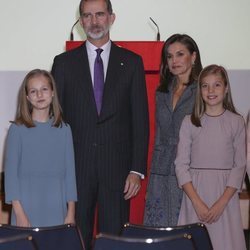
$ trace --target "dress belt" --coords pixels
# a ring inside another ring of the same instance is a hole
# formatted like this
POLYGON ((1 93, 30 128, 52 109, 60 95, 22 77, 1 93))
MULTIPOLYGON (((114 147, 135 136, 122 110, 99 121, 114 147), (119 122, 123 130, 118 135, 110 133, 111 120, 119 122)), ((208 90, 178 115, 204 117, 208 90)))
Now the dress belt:
POLYGON ((230 169, 226 169, 214 168, 196 168, 190 167, 191 169, 204 170, 233 170, 229 168, 230 169))

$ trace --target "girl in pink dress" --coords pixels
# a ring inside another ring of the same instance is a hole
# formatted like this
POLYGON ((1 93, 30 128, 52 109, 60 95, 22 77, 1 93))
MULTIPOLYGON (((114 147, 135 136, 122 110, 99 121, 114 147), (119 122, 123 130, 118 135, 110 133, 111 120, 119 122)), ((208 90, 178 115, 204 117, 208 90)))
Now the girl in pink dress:
POLYGON ((236 112, 232 100, 230 86, 227 74, 223 67, 215 65, 210 65, 203 69, 199 77, 195 106, 192 115, 186 116, 181 127, 177 155, 175 162, 176 166, 176 173, 179 185, 184 191, 180 213, 178 221, 178 225, 183 225, 198 222, 203 222, 207 227, 213 246, 214 250, 245 250, 246 248, 240 209, 238 192, 241 188, 245 173, 246 163, 246 139, 244 119, 236 112))

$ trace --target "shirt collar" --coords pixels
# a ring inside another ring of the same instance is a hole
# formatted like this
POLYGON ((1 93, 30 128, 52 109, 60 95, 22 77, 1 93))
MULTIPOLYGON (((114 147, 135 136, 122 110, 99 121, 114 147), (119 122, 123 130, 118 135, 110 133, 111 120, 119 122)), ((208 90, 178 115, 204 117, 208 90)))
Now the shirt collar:
MULTIPOLYGON (((91 43, 87 40, 86 41, 86 45, 87 51, 91 53, 96 54, 96 49, 99 47, 97 47, 91 43)), ((109 54, 111 47, 111 43, 110 39, 107 43, 100 47, 105 53, 108 52, 109 54)))

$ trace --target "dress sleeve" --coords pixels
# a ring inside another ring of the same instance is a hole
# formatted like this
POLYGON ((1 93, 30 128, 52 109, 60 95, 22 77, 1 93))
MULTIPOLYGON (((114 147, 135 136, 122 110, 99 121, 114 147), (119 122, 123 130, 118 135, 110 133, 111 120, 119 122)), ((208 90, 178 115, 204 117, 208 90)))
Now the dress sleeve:
POLYGON ((247 169, 248 177, 250 180, 250 112, 249 115, 247 126, 247 169))
POLYGON ((75 170, 75 162, 74 155, 73 142, 71 129, 69 125, 67 125, 66 128, 66 150, 65 154, 66 174, 66 197, 67 201, 77 201, 76 181, 75 170))
POLYGON ((20 182, 18 174, 20 164, 21 154, 21 137, 19 131, 18 126, 12 124, 9 129, 6 142, 6 150, 4 163, 5 179, 5 202, 9 204, 14 200, 21 200, 20 194, 19 189, 20 191, 20 182))
POLYGON ((192 138, 191 133, 191 129, 192 123, 191 125, 190 115, 184 117, 180 130, 179 135, 179 140, 177 150, 177 154, 175 162, 175 169, 178 182, 180 189, 186 183, 190 182, 192 181, 191 176, 189 171, 190 165, 192 138))
POLYGON ((233 137, 234 158, 234 164, 227 182, 227 186, 234 187, 240 190, 241 189, 245 174, 246 164, 246 132, 244 120, 241 116, 235 127, 236 127, 233 137))

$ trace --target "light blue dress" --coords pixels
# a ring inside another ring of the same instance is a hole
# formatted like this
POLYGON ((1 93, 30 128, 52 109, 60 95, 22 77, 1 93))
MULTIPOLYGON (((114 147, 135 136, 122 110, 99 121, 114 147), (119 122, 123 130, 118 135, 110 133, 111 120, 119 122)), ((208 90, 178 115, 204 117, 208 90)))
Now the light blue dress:
MULTIPOLYGON (((63 124, 62 127, 52 127, 52 118, 46 123, 35 122, 36 127, 31 128, 21 125, 11 124, 8 132, 6 148, 5 163, 5 197, 6 203, 10 203, 14 200, 19 200, 21 203, 32 227, 50 226, 63 224, 67 211, 67 201, 77 201, 75 173, 75 167, 73 146, 71 130, 69 125, 63 124)), ((16 220, 14 212, 12 210, 11 224, 16 226, 16 220)))

